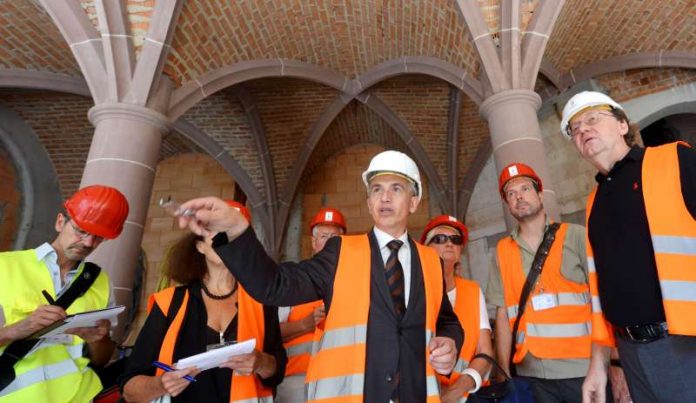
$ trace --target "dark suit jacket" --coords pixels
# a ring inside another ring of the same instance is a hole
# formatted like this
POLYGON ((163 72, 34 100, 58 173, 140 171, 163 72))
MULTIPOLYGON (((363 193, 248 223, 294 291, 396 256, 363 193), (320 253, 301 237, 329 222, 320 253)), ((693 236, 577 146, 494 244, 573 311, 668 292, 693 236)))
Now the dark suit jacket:
MULTIPOLYGON (((421 264, 414 242, 409 239, 412 253, 410 296, 406 312, 400 321, 395 314, 386 281, 383 262, 375 236, 372 231, 368 234, 371 248, 371 275, 370 306, 367 328, 367 351, 364 398, 365 402, 389 402, 395 373, 398 368, 400 375, 400 395, 403 402, 421 402, 426 400, 425 373, 425 294, 421 264)), ((324 301, 327 313, 329 314, 333 292, 333 283, 341 247, 341 237, 330 238, 323 250, 312 258, 298 263, 289 262, 277 264, 267 255, 251 228, 228 244, 221 236, 216 237, 214 244, 216 252, 249 294, 265 305, 292 306, 320 299, 324 301)), ((444 291, 437 321, 436 334, 453 338, 459 351, 463 341, 463 331, 444 291)))

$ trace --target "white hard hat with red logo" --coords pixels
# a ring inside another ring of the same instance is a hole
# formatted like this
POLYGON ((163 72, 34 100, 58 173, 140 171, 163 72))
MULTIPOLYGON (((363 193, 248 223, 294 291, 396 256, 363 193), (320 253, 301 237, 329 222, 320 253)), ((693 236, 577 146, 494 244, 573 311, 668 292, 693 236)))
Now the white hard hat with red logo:
POLYGON ((606 105, 612 108, 623 110, 623 109, 618 103, 608 96, 602 93, 593 91, 583 91, 573 96, 566 104, 563 110, 561 124, 560 128, 562 133, 567 139, 571 138, 568 128, 569 123, 572 118, 580 112, 588 108, 606 105))
POLYGON ((416 198, 420 201, 422 194, 422 186, 419 171, 417 165, 410 157, 403 153, 393 150, 389 150, 380 153, 373 157, 367 170, 363 172, 362 177, 364 183, 369 192, 369 183, 372 178, 379 175, 388 174, 392 174, 403 177, 416 185, 416 198))

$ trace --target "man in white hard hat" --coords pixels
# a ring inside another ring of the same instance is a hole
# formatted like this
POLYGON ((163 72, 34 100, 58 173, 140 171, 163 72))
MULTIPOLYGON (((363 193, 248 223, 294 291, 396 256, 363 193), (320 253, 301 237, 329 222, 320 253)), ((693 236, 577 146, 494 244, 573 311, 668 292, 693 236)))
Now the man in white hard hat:
POLYGON ((590 368, 583 387, 584 401, 602 401, 610 348, 617 344, 632 399, 637 402, 677 402, 696 401, 696 386, 692 381, 696 366, 696 275, 696 153, 685 143, 673 143, 646 149, 635 146, 638 130, 631 125, 621 105, 606 95, 598 92, 582 92, 570 98, 563 111, 561 131, 575 146, 582 156, 598 169, 597 187, 587 200, 588 263, 590 274, 590 288, 593 298, 592 329, 593 347, 590 368))
POLYGON ((328 240, 323 250, 310 259, 297 263, 276 264, 265 252, 245 219, 216 198, 195 199, 183 204, 181 208, 195 211, 194 217, 182 216, 179 223, 198 233, 220 232, 214 243, 217 252, 246 290, 256 299, 265 304, 287 306, 322 299, 327 310, 325 327, 309 365, 307 376, 307 400, 311 402, 321 399, 355 399, 371 402, 425 401, 439 398, 436 374, 450 375, 462 344, 463 331, 444 291, 441 264, 436 252, 413 241, 406 232, 408 217, 416 211, 422 195, 422 187, 417 166, 411 158, 400 152, 386 151, 375 156, 362 176, 367 189, 367 205, 375 224, 373 230, 364 235, 334 237, 328 240))

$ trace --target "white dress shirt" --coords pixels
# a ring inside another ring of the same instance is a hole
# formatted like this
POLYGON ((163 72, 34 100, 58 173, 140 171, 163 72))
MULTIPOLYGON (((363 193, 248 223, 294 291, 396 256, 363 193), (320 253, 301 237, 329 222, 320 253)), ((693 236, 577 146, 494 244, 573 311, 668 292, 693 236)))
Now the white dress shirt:
POLYGON ((408 306, 410 293, 411 273, 411 250, 408 237, 408 233, 405 231, 402 235, 397 238, 395 238, 374 226, 373 231, 379 246, 381 255, 383 260, 383 265, 386 265, 386 262, 391 252, 387 245, 391 241, 395 239, 402 241, 403 243, 398 252, 398 259, 400 262, 403 269, 404 281, 404 290, 405 306, 408 306))

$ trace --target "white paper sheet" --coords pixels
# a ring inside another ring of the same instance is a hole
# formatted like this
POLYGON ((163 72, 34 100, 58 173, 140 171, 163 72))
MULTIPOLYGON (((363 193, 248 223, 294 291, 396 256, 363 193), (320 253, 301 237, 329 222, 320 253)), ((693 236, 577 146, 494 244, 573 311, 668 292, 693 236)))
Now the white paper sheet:
POLYGON ((216 367, 225 362, 232 356, 251 353, 254 349, 256 344, 256 339, 245 340, 246 341, 212 350, 182 359, 175 364, 176 369, 182 369, 194 366, 201 370, 201 371, 216 367))
POLYGON ((96 326, 96 322, 103 319, 108 319, 113 323, 116 316, 125 310, 125 306, 122 305, 109 308, 70 315, 62 321, 48 327, 48 331, 37 336, 40 338, 46 338, 58 335, 64 334, 67 330, 80 327, 92 327, 96 326))

